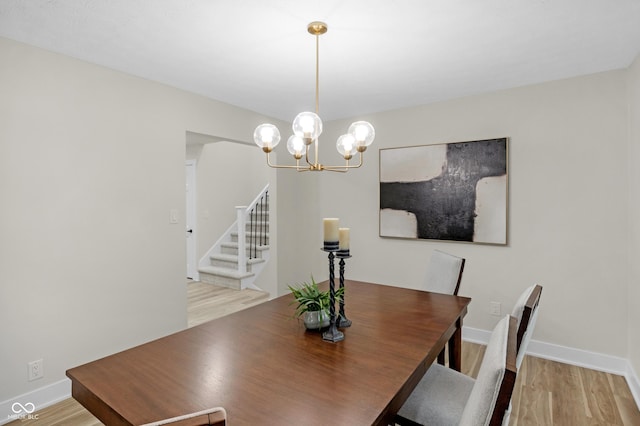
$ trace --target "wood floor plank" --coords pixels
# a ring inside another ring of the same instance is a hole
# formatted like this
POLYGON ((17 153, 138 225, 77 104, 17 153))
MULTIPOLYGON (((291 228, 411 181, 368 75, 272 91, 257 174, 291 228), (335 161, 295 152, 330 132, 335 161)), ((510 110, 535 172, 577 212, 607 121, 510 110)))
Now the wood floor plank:
POLYGON ((578 372, 569 366, 545 360, 539 364, 543 367, 537 370, 542 374, 535 377, 532 382, 534 387, 543 389, 547 389, 551 392, 552 400, 552 410, 554 421, 566 423, 577 416, 587 418, 589 417, 587 412, 588 408, 584 394, 580 376, 578 372))
MULTIPOLYGON (((640 426, 640 413, 624 377, 595 371, 530 356, 525 356, 516 380, 512 401, 511 426, 549 426, 597 425, 640 426)), ((263 293, 250 290, 239 291, 197 282, 189 282, 187 286, 188 298, 188 322, 190 327, 266 301, 269 297, 263 293)), ((79 404, 71 398, 36 412, 38 420, 17 420, 8 424, 12 426, 27 424, 35 426, 98 426, 103 425, 79 404)), ((462 354, 462 372, 476 378, 484 354, 485 346, 463 341, 462 354)))
POLYGON ((474 345, 467 342, 463 342, 462 358, 461 361, 462 365, 461 372, 471 377, 476 378, 485 352, 486 347, 483 345, 474 345))
POLYGON ((618 409, 614 394, 607 377, 607 373, 584 369, 578 369, 582 379, 582 384, 588 407, 588 412, 589 416, 600 424, 622 424, 622 419, 618 409))
POLYGON ((524 388, 521 391, 521 396, 518 400, 512 399, 512 406, 517 407, 517 413, 512 412, 510 424, 520 426, 529 426, 552 425, 554 424, 552 413, 552 396, 551 392, 540 390, 532 390, 524 388))
POLYGON ((607 377, 615 398, 617 408, 624 425, 640 425, 640 413, 634 399, 629 387, 624 377, 610 374, 607 377))

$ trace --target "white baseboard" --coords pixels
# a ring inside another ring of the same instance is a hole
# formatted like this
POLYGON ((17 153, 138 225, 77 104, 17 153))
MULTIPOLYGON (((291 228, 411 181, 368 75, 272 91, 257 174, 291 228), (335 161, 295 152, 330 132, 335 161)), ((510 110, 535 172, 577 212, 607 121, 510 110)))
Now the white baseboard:
MULTIPOLYGON (((526 352, 533 356, 623 376, 625 377, 636 403, 640 408, 640 381, 634 369, 626 359, 537 341, 532 339, 526 352)), ((18 403, 22 406, 32 403, 35 409, 32 414, 36 415, 39 410, 71 397, 71 382, 68 378, 2 402, 0 402, 0 426, 16 419, 15 415, 21 415, 12 410, 13 404, 18 403)), ((480 344, 487 344, 491 333, 488 331, 466 327, 463 327, 463 340, 480 344)), ((15 406, 16 410, 20 412, 20 406, 15 406)))
POLYGON ((638 407, 640 407, 640 382, 638 378, 639 377, 636 373, 632 366, 629 363, 627 371, 625 375, 629 387, 638 407))
POLYGON ((38 411, 42 409, 66 399, 71 396, 71 382, 68 378, 34 390, 15 397, 0 403, 0 425, 2 425, 20 418, 29 419, 47 420, 38 416, 38 411))
MULTIPOLYGON (((637 375, 628 360, 623 358, 552 344, 535 340, 531 340, 527 349, 527 354, 538 357, 577 366, 618 375, 625 377, 634 398, 637 406, 640 407, 640 382, 637 375)), ((485 345, 488 343, 491 332, 483 330, 466 327, 463 326, 462 340, 485 345)))

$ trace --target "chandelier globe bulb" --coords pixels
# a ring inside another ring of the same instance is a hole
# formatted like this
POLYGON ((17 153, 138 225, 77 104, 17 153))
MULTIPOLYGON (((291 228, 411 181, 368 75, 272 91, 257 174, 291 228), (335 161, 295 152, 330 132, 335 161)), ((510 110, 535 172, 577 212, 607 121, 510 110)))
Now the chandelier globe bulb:
POLYGON ((292 129, 294 134, 304 139, 307 144, 309 144, 314 140, 318 139, 323 129, 322 119, 315 113, 306 111, 308 112, 300 112, 295 118, 292 124, 292 129))
POLYGON ((254 134, 254 140, 255 144, 264 150, 262 151, 268 152, 272 151, 279 143, 281 138, 278 128, 274 125, 268 123, 264 123, 256 127, 254 134))
POLYGON ((347 160, 351 159, 353 155, 356 150, 356 143, 355 138, 352 134, 346 133, 348 134, 341 135, 337 140, 336 147, 339 153, 347 160))
POLYGON ((305 152, 306 146, 304 139, 296 135, 293 135, 288 138, 287 144, 287 148, 290 154, 294 156, 297 159, 301 159, 305 152))
POLYGON ((365 148, 371 145, 375 138, 375 131, 373 126, 369 122, 363 121, 358 121, 351 124, 348 130, 349 134, 353 135, 357 147, 367 149, 365 148))

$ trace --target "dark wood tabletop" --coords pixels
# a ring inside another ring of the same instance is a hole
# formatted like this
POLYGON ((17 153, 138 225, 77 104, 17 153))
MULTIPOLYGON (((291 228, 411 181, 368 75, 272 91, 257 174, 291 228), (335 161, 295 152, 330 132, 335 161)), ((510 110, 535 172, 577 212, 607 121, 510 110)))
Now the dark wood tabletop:
POLYGON ((343 329, 345 340, 336 343, 324 342, 319 332, 306 331, 302 322, 292 318, 294 307, 290 294, 69 370, 66 375, 72 380, 72 396, 106 425, 137 425, 217 406, 225 407, 230 425, 387 425, 447 342, 453 345, 451 365, 459 369, 460 330, 470 299, 396 287, 347 280, 345 295, 346 316, 354 322, 351 327, 343 329))

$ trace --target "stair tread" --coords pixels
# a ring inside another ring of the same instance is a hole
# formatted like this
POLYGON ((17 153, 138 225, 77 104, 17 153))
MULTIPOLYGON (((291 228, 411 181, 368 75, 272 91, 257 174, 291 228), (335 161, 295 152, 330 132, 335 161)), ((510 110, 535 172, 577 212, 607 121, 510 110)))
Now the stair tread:
POLYGON ((211 266, 206 266, 198 268, 198 272, 222 276, 230 278, 241 279, 256 275, 252 272, 248 272, 242 273, 236 270, 228 268, 211 266))
MULTIPOLYGON (((220 260, 232 262, 237 262, 238 260, 238 255, 226 254, 217 253, 219 254, 214 254, 210 255, 210 259, 215 260, 220 260)), ((251 263, 252 264, 265 262, 265 259, 261 258, 253 258, 251 259, 247 258, 247 263, 251 263)))
MULTIPOLYGON (((219 245, 226 247, 237 248, 238 246, 238 242, 223 242, 219 245)), ((269 245, 259 245, 255 247, 258 250, 267 250, 269 249, 269 245)), ((249 249, 249 246, 247 246, 247 249, 249 249)))

